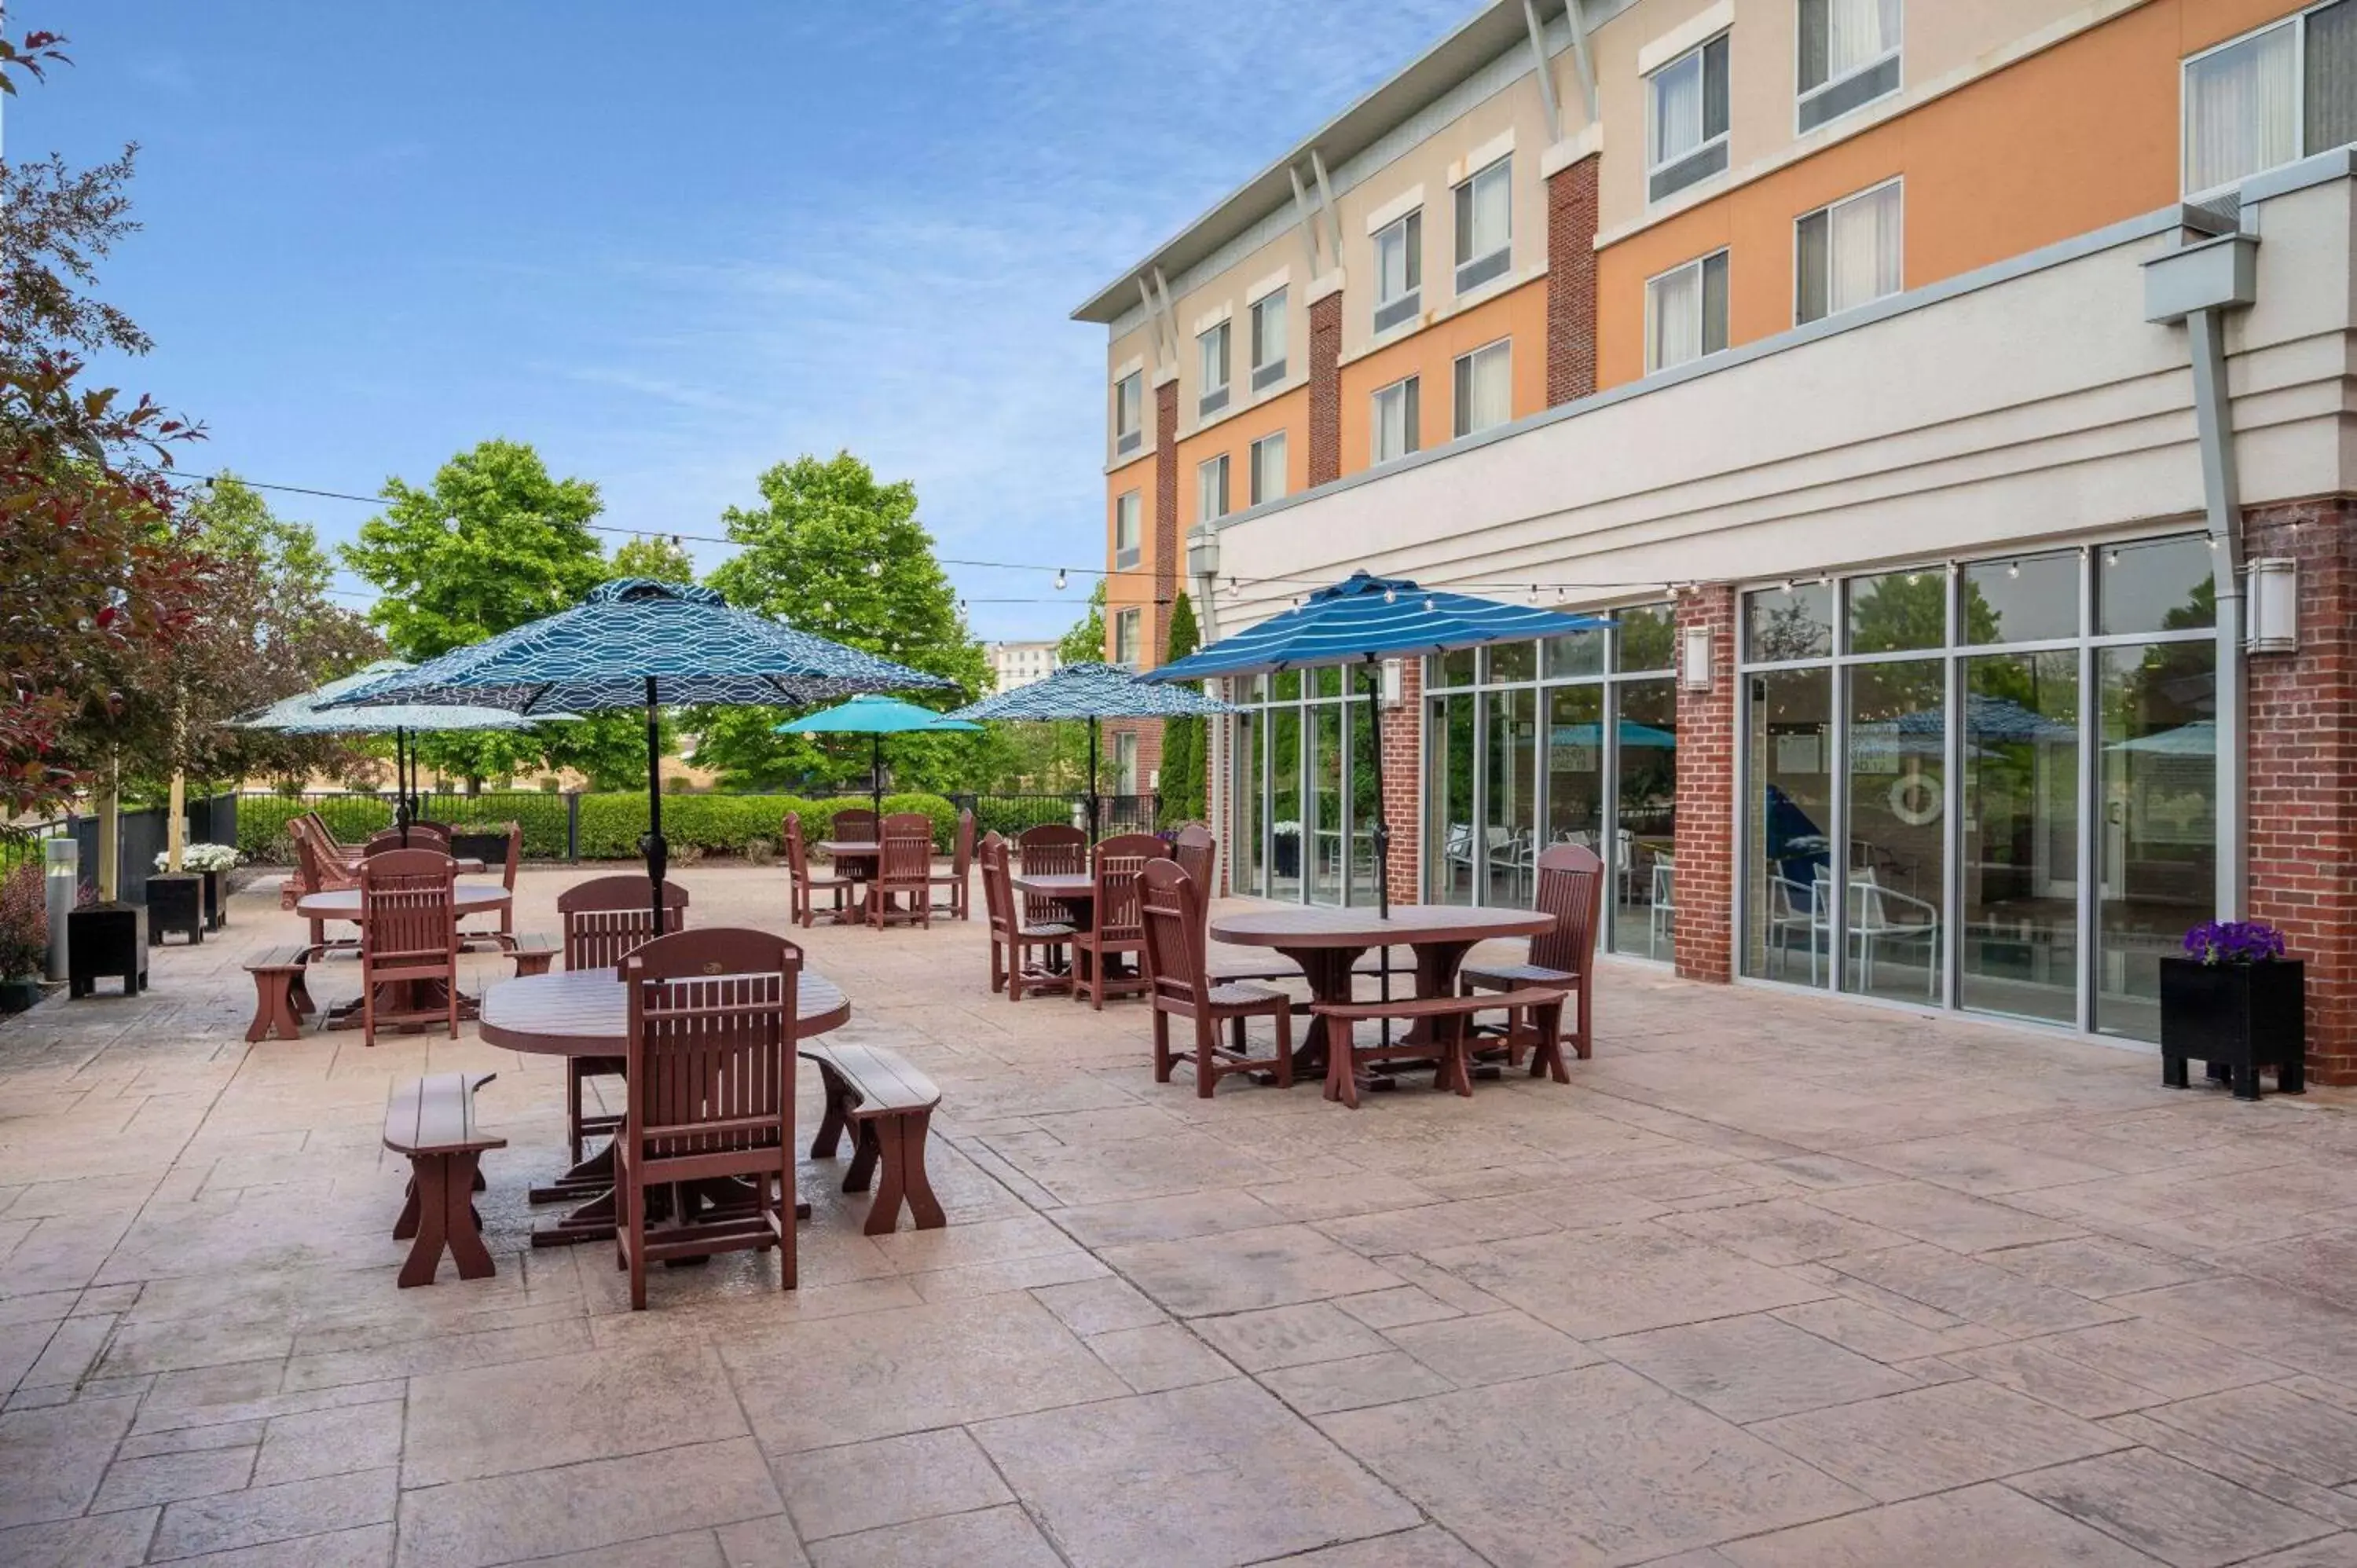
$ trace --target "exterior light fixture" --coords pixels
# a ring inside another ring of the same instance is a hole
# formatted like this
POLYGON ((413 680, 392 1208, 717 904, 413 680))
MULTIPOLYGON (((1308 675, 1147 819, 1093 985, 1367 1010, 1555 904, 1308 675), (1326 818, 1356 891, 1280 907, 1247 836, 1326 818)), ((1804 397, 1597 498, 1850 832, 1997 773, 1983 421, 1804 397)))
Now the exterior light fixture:
POLYGON ((1395 605, 1398 597, 1396 589, 1387 588, 1384 593, 1384 598, 1386 605, 1395 605))
POLYGON ((2298 650, 2298 590, 2297 560, 2286 556, 2255 559, 2248 564, 2248 649, 2255 653, 2289 653, 2298 650))
POLYGON ((1680 675, 1682 686, 1687 691, 1705 692, 1711 688, 1713 682, 1713 639, 1711 628, 1707 624, 1694 624, 1684 628, 1680 675))
POLYGON ((1063 569, 1059 567, 1054 581, 1055 590, 1061 591, 1067 587, 1067 572, 1063 569))
POLYGON ((2115 548, 2106 551, 2104 556, 2104 564, 2109 565, 2117 565, 2120 561, 2120 552, 2115 548))
POLYGON ((1437 607, 1435 600, 1427 596, 1424 602, 1423 608, 1426 614, 1436 613, 1437 607))
POLYGON ((1538 585, 1533 584, 1530 587, 1527 597, 1527 602, 1533 605, 1537 605, 1539 598, 1539 591, 1538 585))
POLYGON ((2021 575, 2018 561, 2008 564, 2007 570, 2008 577, 2017 579, 2021 575))

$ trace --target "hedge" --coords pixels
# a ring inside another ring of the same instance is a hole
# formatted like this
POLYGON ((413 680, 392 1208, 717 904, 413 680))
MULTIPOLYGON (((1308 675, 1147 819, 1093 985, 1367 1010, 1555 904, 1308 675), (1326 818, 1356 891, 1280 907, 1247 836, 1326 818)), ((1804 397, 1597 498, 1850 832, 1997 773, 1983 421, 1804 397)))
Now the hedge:
POLYGON ((1073 821, 1073 803, 1066 799, 1029 796, 1010 798, 983 798, 977 804, 977 834, 995 832, 1010 838, 1033 826, 1053 823, 1069 825, 1073 821))

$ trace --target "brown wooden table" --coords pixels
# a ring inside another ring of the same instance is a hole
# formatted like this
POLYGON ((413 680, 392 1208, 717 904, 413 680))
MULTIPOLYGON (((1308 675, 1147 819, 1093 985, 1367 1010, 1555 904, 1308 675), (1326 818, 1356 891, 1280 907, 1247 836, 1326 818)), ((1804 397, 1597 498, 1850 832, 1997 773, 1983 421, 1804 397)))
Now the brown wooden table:
MULTIPOLYGON (((1075 931, 1087 931, 1093 928, 1095 888, 1093 874, 1086 872, 1062 873, 1024 873, 1018 870, 1010 874, 1010 885, 1017 896, 1028 895, 1061 903, 1075 931)), ((1066 967, 1061 949, 1055 949, 1049 954, 1052 973, 1062 974, 1066 967)), ((1071 956, 1081 966, 1080 978, 1087 978, 1090 954, 1077 949, 1071 956)), ((1076 1001, 1080 994, 1076 986, 1073 993, 1076 1001)))
POLYGON ((836 923, 864 923, 868 899, 873 897, 873 881, 880 868, 881 843, 877 841, 819 840, 811 847, 827 856, 860 885, 859 895, 834 916, 836 923))
MULTIPOLYGON (((363 924, 361 889, 345 888, 308 893, 298 899, 295 911, 304 918, 363 924)), ((380 1009, 392 1012, 429 1012, 441 1004, 440 981, 386 982, 380 1001, 380 1009)), ((461 920, 471 915, 495 912, 508 906, 512 897, 501 884, 458 882, 454 888, 453 918, 461 920)), ((356 1029, 362 1026, 361 1002, 358 999, 327 1010, 321 1026, 327 1029, 356 1029)), ((463 991, 459 993, 460 1018, 476 1018, 480 998, 463 991)), ((424 1021, 398 1026, 404 1032, 414 1032, 436 1026, 424 1021)))
MULTIPOLYGON (((1316 1002, 1347 1002, 1352 999, 1353 966, 1363 954, 1374 947, 1409 946, 1416 955, 1415 995, 1426 997, 1450 995, 1465 954, 1479 942, 1495 938, 1538 935, 1554 929, 1554 917, 1534 911, 1445 906, 1394 905, 1386 920, 1372 909, 1266 905, 1213 916, 1207 928, 1212 940, 1232 944, 1271 948, 1297 962, 1316 1002)), ((1324 1071, 1327 1047, 1325 1020, 1313 1015, 1296 1051, 1297 1070, 1324 1071)))
MULTIPOLYGON (((485 1043, 532 1054, 613 1058, 628 1055, 628 994, 618 970, 609 967, 568 971, 507 980, 486 990, 479 1012, 479 1034, 485 1043)), ((534 1246, 565 1245, 612 1238, 617 1219, 613 1147, 610 1139, 606 1146, 568 1169, 554 1184, 532 1190, 533 1202, 575 1201, 579 1205, 556 1221, 533 1230, 534 1246)), ((807 967, 797 976, 797 1036, 807 1039, 839 1027, 850 1019, 850 1004, 837 985, 807 967)), ((808 1206, 797 1203, 797 1216, 807 1217, 808 1206)))

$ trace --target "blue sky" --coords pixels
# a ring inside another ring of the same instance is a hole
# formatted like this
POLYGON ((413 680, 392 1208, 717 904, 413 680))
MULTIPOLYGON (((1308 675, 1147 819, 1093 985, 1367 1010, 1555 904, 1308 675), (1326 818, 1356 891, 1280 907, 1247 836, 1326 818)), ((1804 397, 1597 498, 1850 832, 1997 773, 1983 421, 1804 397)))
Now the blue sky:
MULTIPOLYGON (((533 442, 554 470, 597 482, 609 524, 710 534, 770 462, 848 446, 889 477, 911 478, 944 556, 1079 565, 1102 563, 1102 329, 1066 319, 1081 298, 1469 13, 1474 2, 996 0, 714 0, 681 6, 512 0, 494 4, 16 0, 10 26, 66 31, 76 63, 7 106, 6 153, 91 161, 139 141, 138 234, 110 264, 102 289, 155 336, 156 353, 121 379, 209 424, 192 465, 281 483, 372 495, 389 474, 421 481, 453 452, 493 435, 533 442)), ((1089 579, 1057 596, 1045 574, 952 567, 980 636, 1058 635, 1076 617, 1089 579)), ((279 510, 348 539, 367 507, 274 495, 279 510)), ((695 547, 707 570, 726 546, 695 547)))

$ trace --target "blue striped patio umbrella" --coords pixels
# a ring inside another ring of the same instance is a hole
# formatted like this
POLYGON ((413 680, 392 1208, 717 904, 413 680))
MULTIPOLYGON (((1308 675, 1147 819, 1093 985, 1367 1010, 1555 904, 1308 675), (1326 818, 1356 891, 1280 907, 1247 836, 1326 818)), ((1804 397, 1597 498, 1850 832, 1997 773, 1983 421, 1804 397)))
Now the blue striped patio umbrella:
POLYGON ((892 697, 866 693, 831 708, 775 725, 773 733, 801 735, 834 734, 868 734, 871 738, 872 765, 871 780, 872 804, 880 824, 882 814, 881 739, 886 734, 975 732, 981 727, 892 697))
POLYGON ((650 831, 644 841, 656 922, 661 925, 668 849, 662 834, 659 718, 661 706, 797 704, 895 689, 954 689, 954 682, 727 606, 720 593, 705 586, 630 578, 601 585, 582 604, 350 691, 324 705, 333 708, 420 703, 479 704, 528 716, 644 707, 648 751, 650 831))
POLYGON ((1089 811, 1091 840, 1096 837, 1098 809, 1097 786, 1099 723, 1103 719, 1200 717, 1237 713, 1241 710, 1185 689, 1150 684, 1127 667, 1085 661, 1062 665, 1045 679, 986 697, 952 713, 950 718, 974 722, 1086 720, 1089 725, 1089 811))
MULTIPOLYGON (((1536 639, 1605 628, 1610 623, 1599 618, 1506 604, 1357 571, 1342 582, 1313 592, 1298 606, 1150 672, 1144 680, 1163 682, 1272 672, 1314 666, 1358 663, 1365 668, 1367 709, 1375 757, 1382 757, 1377 662, 1384 658, 1431 655, 1511 641, 1536 639)), ((1374 842, 1380 912, 1388 918, 1388 824, 1383 792, 1378 784, 1374 842)))

